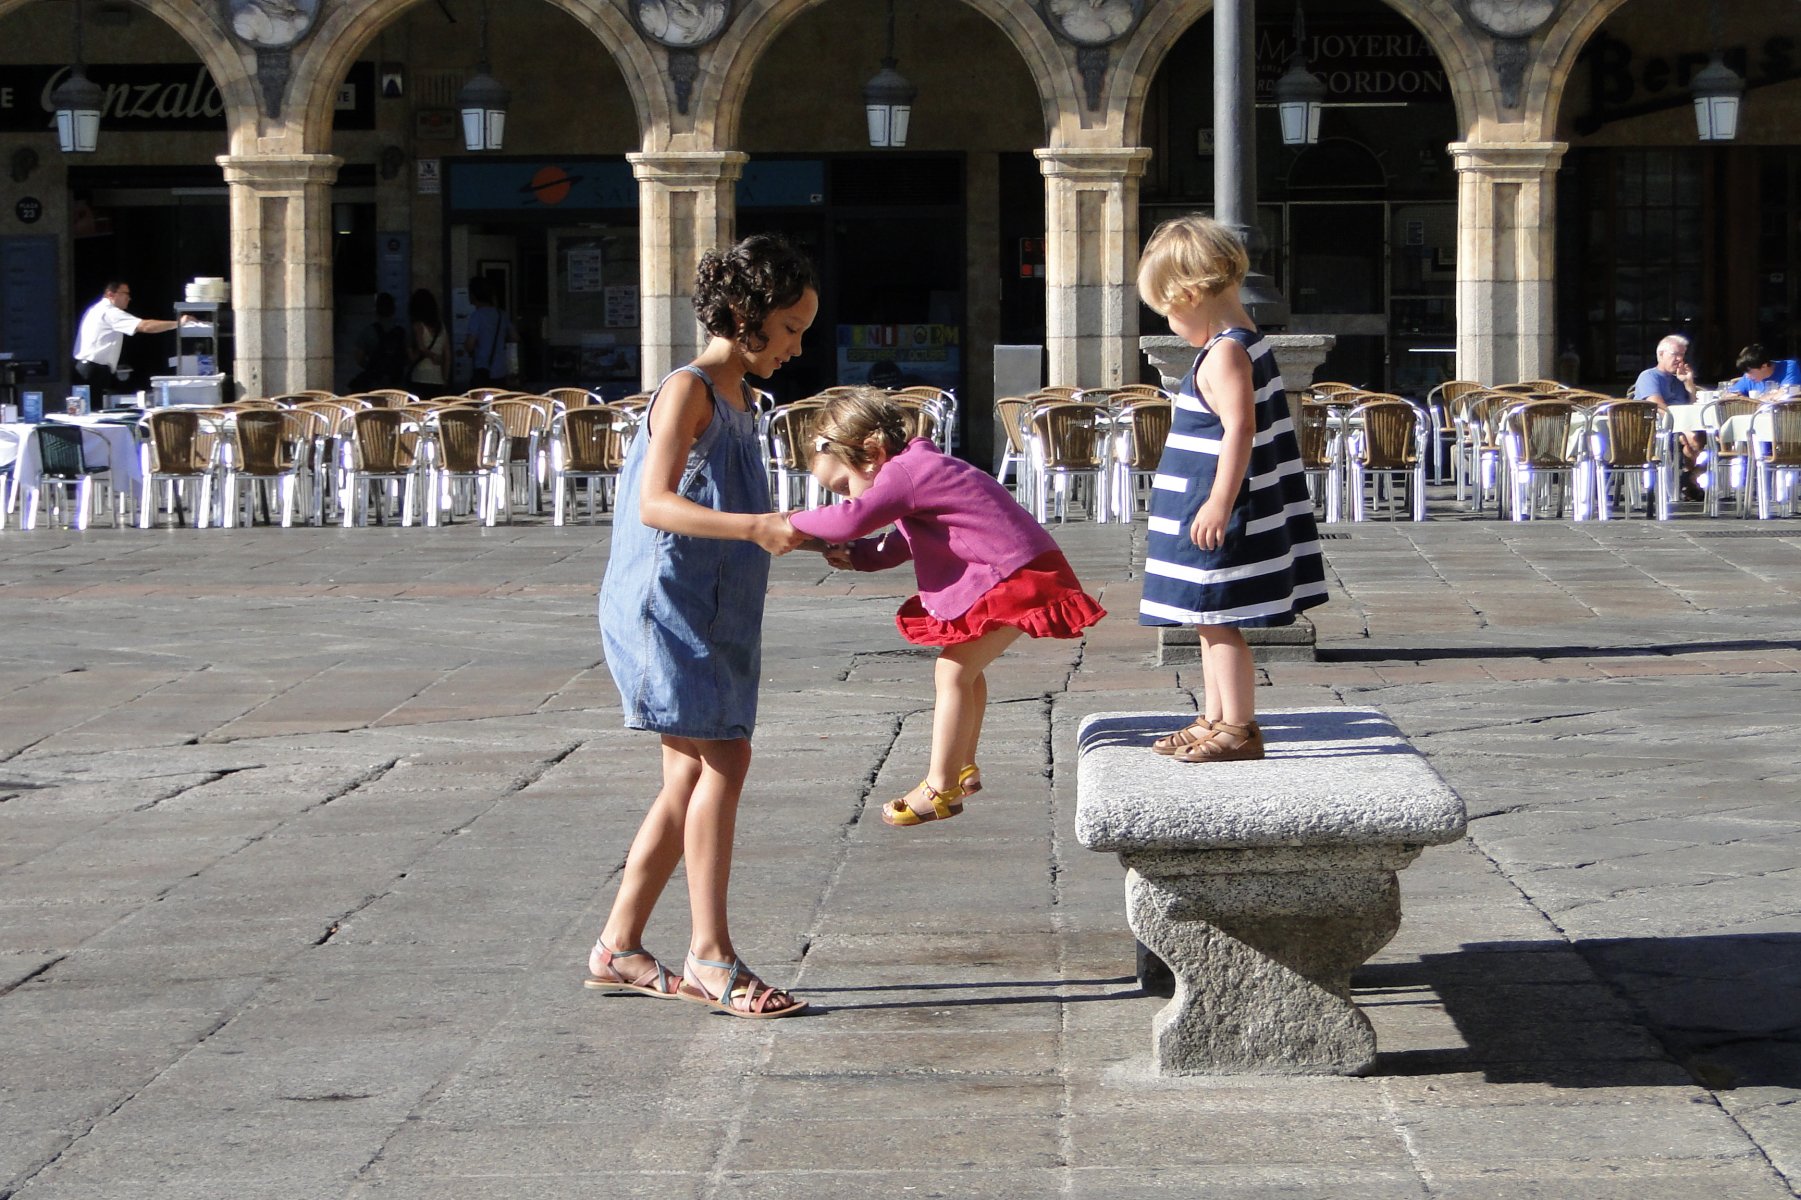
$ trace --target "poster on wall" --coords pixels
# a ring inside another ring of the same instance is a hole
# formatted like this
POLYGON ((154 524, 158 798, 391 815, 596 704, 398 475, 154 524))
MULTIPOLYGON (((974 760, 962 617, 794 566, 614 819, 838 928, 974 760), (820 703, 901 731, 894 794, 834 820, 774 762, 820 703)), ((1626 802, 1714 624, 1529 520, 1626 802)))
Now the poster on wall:
POLYGON ((639 288, 635 285, 618 285, 605 288, 605 322, 608 327, 619 328, 635 327, 639 325, 639 288))
POLYGON ((942 324, 895 324, 891 325, 838 325, 837 330, 837 379, 840 384, 864 384, 884 388, 926 385, 953 390, 960 384, 961 368, 960 326, 942 324))
POLYGON ((570 248, 566 253, 566 266, 567 290, 572 293, 592 293, 603 291, 604 267, 603 251, 599 245, 585 244, 570 248))

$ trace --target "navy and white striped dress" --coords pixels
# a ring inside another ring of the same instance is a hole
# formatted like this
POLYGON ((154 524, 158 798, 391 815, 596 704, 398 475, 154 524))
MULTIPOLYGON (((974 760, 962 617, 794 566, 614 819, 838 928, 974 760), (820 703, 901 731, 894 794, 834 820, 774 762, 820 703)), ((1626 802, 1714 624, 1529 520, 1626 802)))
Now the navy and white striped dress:
POLYGON ((1296 613, 1328 599, 1318 535, 1283 384, 1270 345, 1255 331, 1230 328, 1203 346, 1175 401, 1172 424, 1153 483, 1140 624, 1153 626, 1186 624, 1261 627, 1293 624, 1296 613), (1255 396, 1255 430, 1246 483, 1240 487, 1221 547, 1210 552, 1195 545, 1190 536, 1191 523, 1213 488, 1220 447, 1221 421, 1199 396, 1198 367, 1223 338, 1239 342, 1250 355, 1255 396))

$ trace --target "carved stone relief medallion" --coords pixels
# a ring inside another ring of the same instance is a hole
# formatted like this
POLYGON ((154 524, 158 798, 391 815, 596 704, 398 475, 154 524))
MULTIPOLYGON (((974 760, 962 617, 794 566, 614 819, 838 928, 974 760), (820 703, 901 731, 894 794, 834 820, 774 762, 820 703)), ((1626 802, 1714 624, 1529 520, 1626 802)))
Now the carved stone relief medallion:
POLYGON ((731 16, 731 0, 633 0, 632 11, 637 25, 646 36, 663 45, 675 49, 691 49, 706 44, 723 32, 731 16))
POLYGON ((1108 45, 1129 33, 1141 17, 1144 5, 1143 0, 1042 0, 1042 13, 1049 27, 1061 37, 1077 46, 1090 47, 1108 45))
POLYGON ((1494 36, 1511 38, 1526 37, 1536 32, 1552 18, 1557 8, 1557 0, 1463 0, 1463 6, 1471 20, 1484 31, 1494 36))
POLYGON ((321 0, 222 0, 227 25, 240 41, 259 50, 285 49, 294 45, 309 33, 316 19, 321 0))

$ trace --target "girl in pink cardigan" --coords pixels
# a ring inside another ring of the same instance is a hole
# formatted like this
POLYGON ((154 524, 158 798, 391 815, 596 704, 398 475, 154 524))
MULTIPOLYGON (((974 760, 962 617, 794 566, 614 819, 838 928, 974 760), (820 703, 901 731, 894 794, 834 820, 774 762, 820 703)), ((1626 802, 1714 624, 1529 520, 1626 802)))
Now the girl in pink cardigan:
POLYGON ((1035 637, 1075 638, 1106 613, 1084 590, 1055 542, 998 482, 977 467, 942 453, 927 438, 909 438, 907 415, 885 393, 867 388, 830 399, 817 419, 812 474, 828 489, 849 502, 789 516, 794 528, 827 544, 826 557, 837 568, 874 571, 913 560, 920 592, 902 605, 895 622, 908 642, 942 647, 935 671, 935 702, 931 759, 925 780, 881 810, 884 823, 905 827, 954 816, 982 785, 975 758, 987 695, 984 668, 1023 632, 1035 637), (895 529, 881 537, 868 536, 892 524, 895 529))

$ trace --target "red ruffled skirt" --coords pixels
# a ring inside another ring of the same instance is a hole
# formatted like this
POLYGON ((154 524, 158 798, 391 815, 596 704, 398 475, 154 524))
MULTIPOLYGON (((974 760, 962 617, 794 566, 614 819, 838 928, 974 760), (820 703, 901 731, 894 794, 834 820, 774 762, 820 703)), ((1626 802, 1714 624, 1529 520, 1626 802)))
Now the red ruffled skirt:
POLYGON ((1107 614, 1097 601, 1085 592, 1062 552, 1052 550, 1030 561, 982 595, 966 613, 949 621, 928 614, 917 595, 908 598, 895 617, 899 631, 909 644, 940 646, 966 643, 1000 627, 1015 627, 1036 638, 1075 638, 1107 614))

